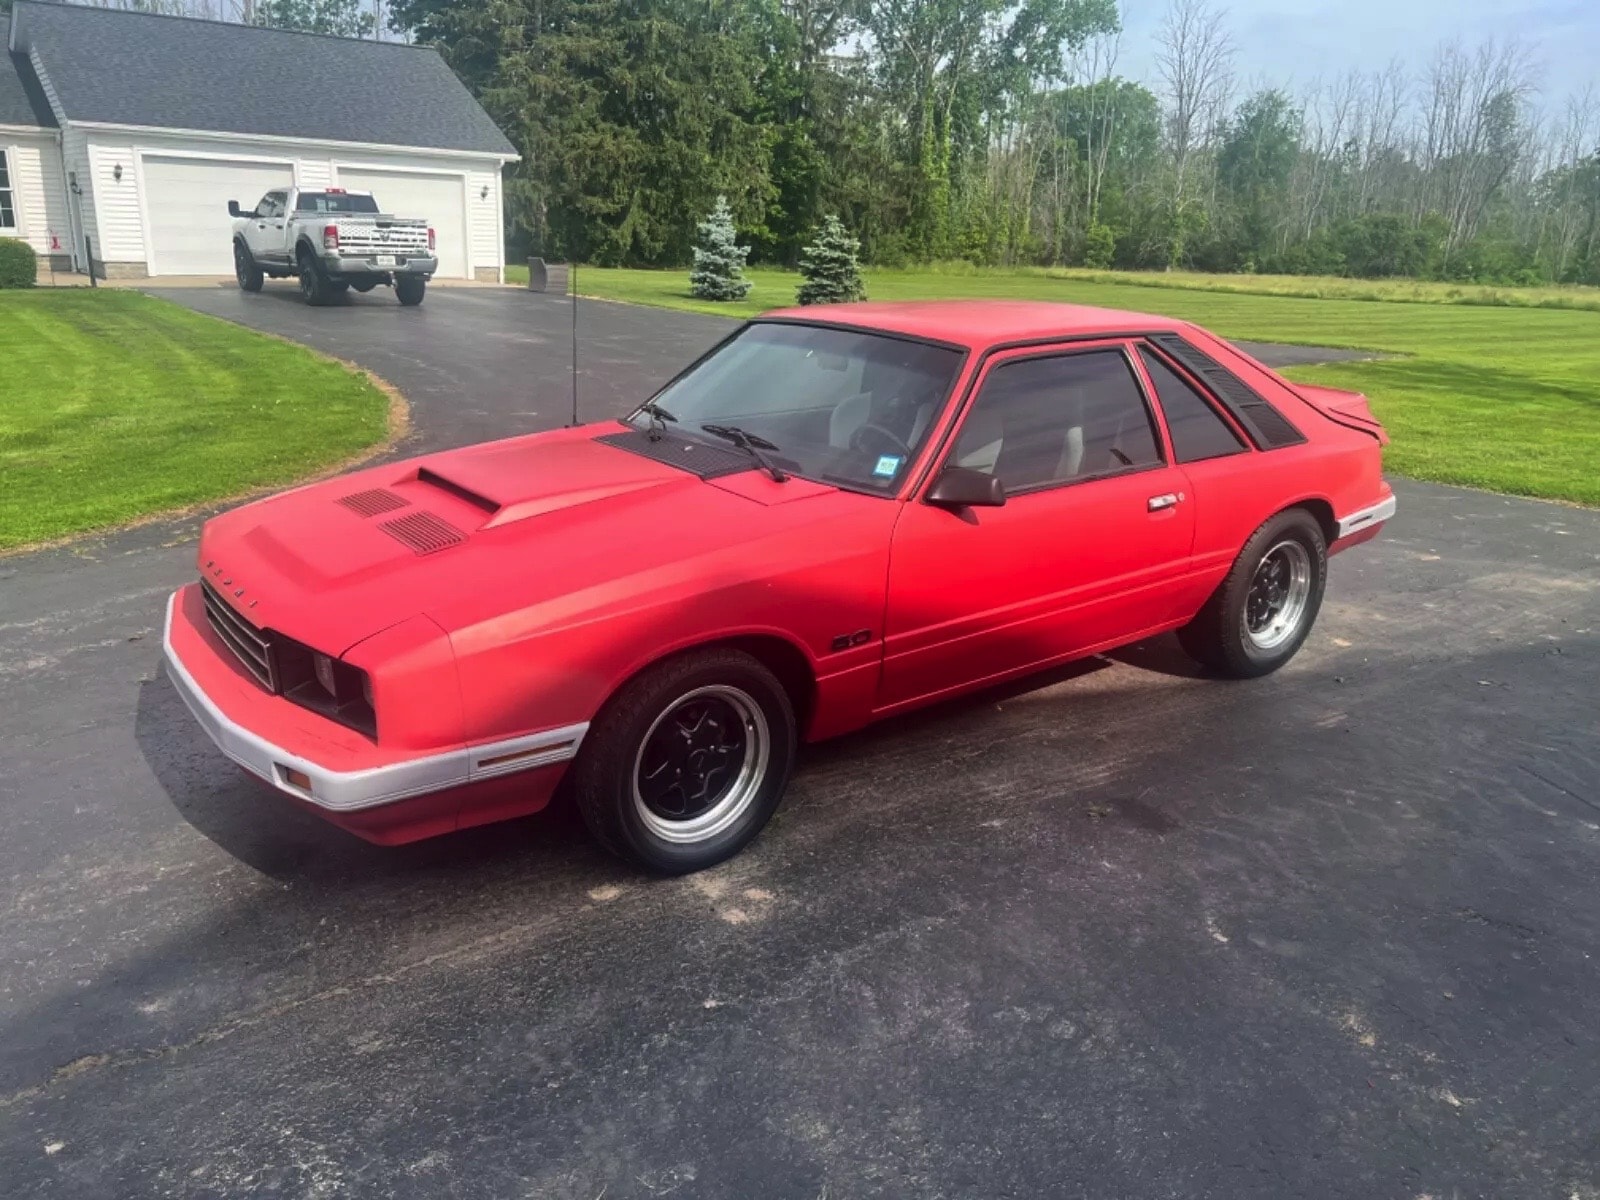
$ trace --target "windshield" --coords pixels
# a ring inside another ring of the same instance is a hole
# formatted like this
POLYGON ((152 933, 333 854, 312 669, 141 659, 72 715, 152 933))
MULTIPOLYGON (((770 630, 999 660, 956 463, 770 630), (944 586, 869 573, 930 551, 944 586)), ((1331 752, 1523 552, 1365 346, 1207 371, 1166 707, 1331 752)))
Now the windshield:
POLYGON ((335 213, 375 214, 380 211, 375 199, 371 194, 327 193, 302 193, 297 198, 296 211, 304 213, 335 213))
MULTIPOLYGON (((895 491, 937 417, 962 360, 957 350, 857 331, 782 323, 755 323, 744 330, 652 399, 653 408, 675 419, 674 430, 714 440, 705 426, 732 427, 773 447, 765 457, 797 475, 884 494, 895 491)), ((630 419, 637 428, 647 427, 653 418, 643 410, 630 419)))

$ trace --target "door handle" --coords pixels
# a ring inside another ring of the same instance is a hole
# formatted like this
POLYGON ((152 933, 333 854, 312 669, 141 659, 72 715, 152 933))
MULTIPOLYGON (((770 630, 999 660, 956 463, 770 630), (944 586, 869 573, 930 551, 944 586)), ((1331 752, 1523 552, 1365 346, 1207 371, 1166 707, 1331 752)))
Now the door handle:
POLYGON ((1149 498, 1147 506, 1149 512, 1156 512, 1173 507, 1183 500, 1183 493, 1167 493, 1149 498))

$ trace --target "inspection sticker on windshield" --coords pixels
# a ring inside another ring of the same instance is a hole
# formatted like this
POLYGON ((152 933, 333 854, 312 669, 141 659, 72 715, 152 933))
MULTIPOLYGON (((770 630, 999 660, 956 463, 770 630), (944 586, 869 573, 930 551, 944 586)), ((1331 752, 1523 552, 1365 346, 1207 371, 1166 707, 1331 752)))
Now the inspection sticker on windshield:
POLYGON ((879 457, 873 472, 875 477, 891 478, 896 474, 903 460, 901 456, 884 455, 879 457))

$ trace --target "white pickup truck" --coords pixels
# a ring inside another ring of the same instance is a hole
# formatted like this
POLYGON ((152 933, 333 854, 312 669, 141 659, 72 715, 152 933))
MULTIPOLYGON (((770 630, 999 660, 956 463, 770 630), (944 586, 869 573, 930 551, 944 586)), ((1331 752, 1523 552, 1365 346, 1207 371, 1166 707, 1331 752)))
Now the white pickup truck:
POLYGON ((381 213, 372 194, 332 188, 313 190, 291 188, 268 191, 251 211, 244 211, 237 201, 229 201, 228 210, 233 218, 233 251, 239 288, 252 293, 261 289, 264 278, 298 277, 303 298, 311 305, 327 304, 351 288, 364 293, 379 285, 393 286, 401 305, 419 305, 437 265, 434 231, 423 218, 401 218, 381 213))

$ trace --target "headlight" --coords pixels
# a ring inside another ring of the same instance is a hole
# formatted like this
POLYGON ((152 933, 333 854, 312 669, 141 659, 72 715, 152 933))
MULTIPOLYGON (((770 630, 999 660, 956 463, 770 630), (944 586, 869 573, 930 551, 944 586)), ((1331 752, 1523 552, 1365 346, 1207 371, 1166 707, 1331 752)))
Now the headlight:
POLYGON ((363 670, 277 634, 272 640, 278 684, 283 696, 287 699, 375 739, 376 723, 369 678, 363 670))

